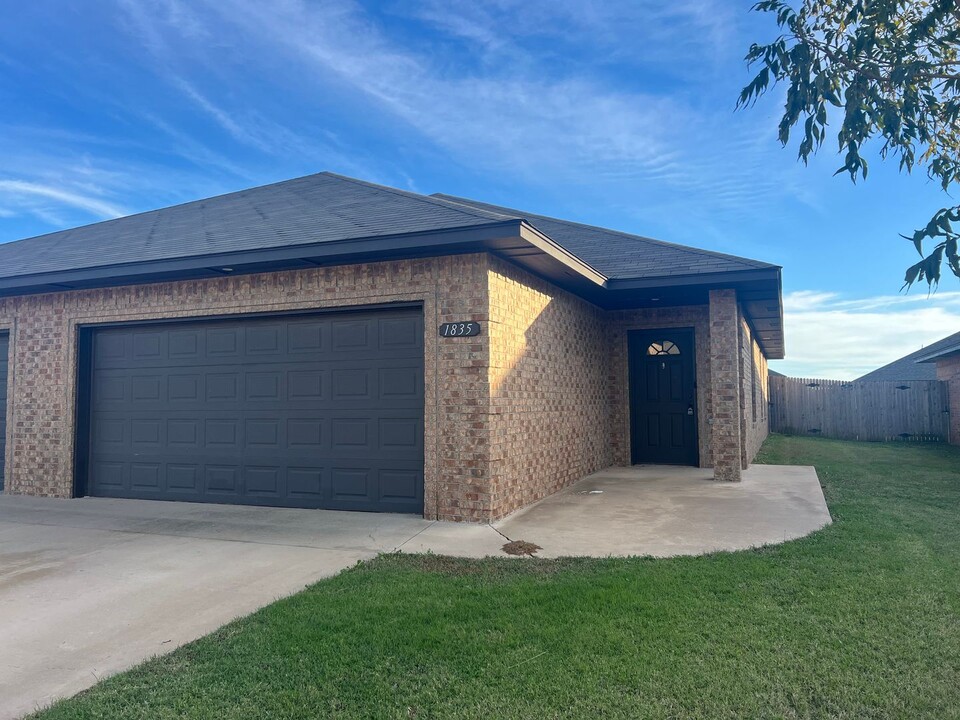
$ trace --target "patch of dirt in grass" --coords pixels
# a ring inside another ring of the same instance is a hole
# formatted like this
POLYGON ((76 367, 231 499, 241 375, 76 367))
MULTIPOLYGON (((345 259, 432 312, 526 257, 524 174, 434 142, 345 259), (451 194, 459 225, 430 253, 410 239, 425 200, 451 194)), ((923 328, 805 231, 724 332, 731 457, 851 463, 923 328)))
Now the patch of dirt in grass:
POLYGON ((503 545, 502 550, 509 555, 519 556, 524 555, 533 557, 538 550, 543 549, 539 546, 530 542, 519 540, 514 540, 503 545))

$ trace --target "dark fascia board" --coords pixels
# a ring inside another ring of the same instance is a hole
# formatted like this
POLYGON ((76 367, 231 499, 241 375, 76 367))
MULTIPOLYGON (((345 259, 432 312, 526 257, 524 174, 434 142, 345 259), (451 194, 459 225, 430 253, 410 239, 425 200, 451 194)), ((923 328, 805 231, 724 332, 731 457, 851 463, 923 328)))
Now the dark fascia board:
MULTIPOLYGON (((553 268, 550 279, 583 291, 605 287, 606 277, 520 219, 486 223, 436 231, 364 238, 256 250, 205 255, 0 278, 0 296, 163 281, 182 277, 191 279, 225 275, 221 267, 231 267, 238 274, 309 265, 320 265, 486 251, 501 252, 504 246, 517 245, 508 241, 513 238, 542 258, 546 258, 553 268)), ((522 256, 515 259, 523 264, 522 256)))
POLYGON ((765 268, 736 272, 690 274, 655 278, 617 279, 611 280, 520 218, 442 230, 345 240, 114 265, 0 278, 0 297, 175 280, 205 278, 321 265, 329 265, 476 252, 491 252, 504 257, 602 307, 615 305, 617 292, 688 287, 741 287, 760 282, 775 282, 782 323, 782 304, 779 299, 780 268, 765 268), (223 267, 232 267, 235 273, 224 273, 223 267))
POLYGON ((960 344, 956 344, 934 352, 928 355, 923 355, 915 360, 916 363, 928 363, 935 362, 940 359, 960 353, 960 344))
POLYGON ((708 273, 693 273, 680 275, 630 279, 611 279, 606 286, 611 290, 652 289, 689 285, 708 285, 720 287, 733 287, 742 283, 768 280, 780 283, 781 269, 777 267, 770 267, 739 271, 708 273))

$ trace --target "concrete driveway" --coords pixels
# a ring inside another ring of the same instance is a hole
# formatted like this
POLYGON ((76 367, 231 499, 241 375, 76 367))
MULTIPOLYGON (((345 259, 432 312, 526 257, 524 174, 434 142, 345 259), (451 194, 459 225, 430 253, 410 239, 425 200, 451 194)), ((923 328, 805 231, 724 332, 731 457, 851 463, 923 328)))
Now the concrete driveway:
POLYGON ((228 622, 380 552, 400 551, 417 536, 447 554, 482 555, 498 553, 504 539, 488 526, 428 522, 416 516, 102 499, 60 500, 0 495, 0 719, 15 718, 90 686, 102 678, 202 636, 228 622))
POLYGON ((754 465, 737 484, 712 482, 709 470, 656 466, 604 470, 491 526, 427 521, 415 516, 89 498, 62 500, 0 495, 0 720, 16 717, 86 688, 100 679, 211 632, 227 622, 383 551, 422 552, 473 557, 500 555, 507 540, 525 540, 541 546, 538 556, 687 555, 773 544, 804 536, 831 521, 814 468, 754 465))

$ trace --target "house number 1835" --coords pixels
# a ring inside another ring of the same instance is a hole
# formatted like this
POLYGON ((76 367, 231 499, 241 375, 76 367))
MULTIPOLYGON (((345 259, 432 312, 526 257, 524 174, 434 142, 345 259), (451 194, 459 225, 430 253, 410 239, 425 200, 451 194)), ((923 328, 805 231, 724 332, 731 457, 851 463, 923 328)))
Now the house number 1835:
POLYGON ((479 335, 481 328, 480 324, 476 322, 458 322, 453 323, 445 323, 439 326, 439 335, 442 337, 470 337, 479 335))

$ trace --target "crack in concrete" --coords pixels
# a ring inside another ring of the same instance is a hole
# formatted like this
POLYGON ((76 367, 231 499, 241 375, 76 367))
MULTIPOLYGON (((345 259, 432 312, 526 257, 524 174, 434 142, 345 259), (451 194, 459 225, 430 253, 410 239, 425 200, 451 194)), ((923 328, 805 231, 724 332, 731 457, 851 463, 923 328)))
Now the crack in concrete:
POLYGON ((434 526, 438 521, 431 521, 431 523, 407 539, 395 548, 392 552, 399 552, 402 548, 424 532, 428 529, 434 526))

